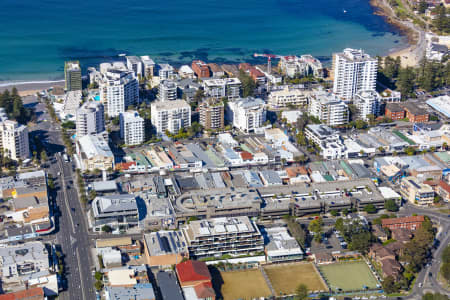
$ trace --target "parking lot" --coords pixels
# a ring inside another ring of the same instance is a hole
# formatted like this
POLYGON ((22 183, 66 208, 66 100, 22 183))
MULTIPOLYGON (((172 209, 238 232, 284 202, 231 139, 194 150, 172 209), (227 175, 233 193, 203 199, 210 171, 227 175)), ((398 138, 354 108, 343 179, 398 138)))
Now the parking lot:
POLYGON ((314 241, 312 241, 311 246, 311 252, 314 253, 319 253, 328 252, 330 253, 336 251, 343 251, 347 250, 345 249, 341 246, 341 242, 344 241, 342 237, 338 237, 332 230, 332 228, 329 228, 324 235, 324 236, 321 243, 318 243, 314 241))

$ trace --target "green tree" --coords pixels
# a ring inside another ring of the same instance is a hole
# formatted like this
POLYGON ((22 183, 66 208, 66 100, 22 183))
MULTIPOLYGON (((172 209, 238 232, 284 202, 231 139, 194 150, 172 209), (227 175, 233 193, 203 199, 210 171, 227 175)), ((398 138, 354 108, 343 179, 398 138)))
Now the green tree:
POLYGON ((111 226, 105 225, 100 229, 104 232, 106 233, 110 233, 114 230, 110 227, 111 226))
POLYGON ((47 158, 47 154, 45 150, 42 150, 40 154, 41 161, 43 162, 47 161, 48 157, 47 158))
POLYGON ((385 209, 387 209, 388 211, 395 212, 399 210, 397 209, 399 209, 397 204, 396 204, 395 200, 389 199, 385 202, 385 209))
POLYGON ((422 300, 449 300, 449 297, 443 294, 438 293, 432 294, 434 293, 427 292, 426 294, 422 296, 422 300))
POLYGON ((406 67, 408 68, 400 69, 397 84, 398 88, 401 93, 403 98, 407 98, 413 95, 414 89, 415 76, 414 69, 411 67, 406 67))
POLYGON ((398 292, 398 288, 395 283, 396 283, 395 279, 391 276, 385 277, 382 283, 383 288, 386 293, 389 294, 393 293, 398 292))
POLYGON ((242 93, 243 97, 247 97, 252 96, 254 95, 254 91, 256 87, 256 84, 251 76, 242 70, 240 70, 239 74, 239 78, 241 82, 242 88, 242 93))
POLYGON ((95 289, 98 291, 102 290, 103 286, 103 283, 100 281, 96 281, 94 285, 95 289))
POLYGON ((372 204, 369 204, 364 207, 364 211, 370 214, 373 214, 377 212, 377 208, 372 204))
POLYGON ((426 10, 428 7, 427 2, 425 0, 421 0, 419 3, 418 8, 419 13, 424 14, 426 10))
POLYGON ((298 300, 303 300, 307 299, 308 295, 308 289, 306 285, 302 283, 296 289, 296 294, 295 299, 298 300))
POLYGON ((103 278, 103 273, 96 271, 94 276, 97 281, 101 281, 103 278))

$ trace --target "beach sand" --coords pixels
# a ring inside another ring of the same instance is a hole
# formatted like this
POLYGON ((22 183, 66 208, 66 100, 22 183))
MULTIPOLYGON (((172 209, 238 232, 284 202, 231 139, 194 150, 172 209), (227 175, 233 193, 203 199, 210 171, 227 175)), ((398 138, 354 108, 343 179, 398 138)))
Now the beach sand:
POLYGON ((4 92, 3 91, 8 89, 10 90, 14 87, 16 87, 19 92, 20 95, 23 96, 33 95, 40 91, 48 89, 55 86, 64 86, 64 80, 59 80, 61 81, 47 81, 37 82, 39 81, 33 82, 22 82, 0 83, 0 92, 4 92))
POLYGON ((410 47, 396 51, 388 55, 393 58, 400 56, 401 60, 401 66, 404 67, 412 67, 417 66, 418 62, 415 56, 412 51, 414 46, 410 46, 410 47))

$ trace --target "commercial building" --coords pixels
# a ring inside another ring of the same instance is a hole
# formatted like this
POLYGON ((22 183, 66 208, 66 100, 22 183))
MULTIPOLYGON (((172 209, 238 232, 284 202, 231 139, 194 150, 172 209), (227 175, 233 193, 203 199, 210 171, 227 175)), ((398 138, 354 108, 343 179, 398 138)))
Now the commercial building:
POLYGON ((309 92, 299 87, 291 86, 287 85, 280 89, 276 89, 271 91, 269 95, 268 102, 269 106, 273 108, 284 108, 290 106, 297 106, 306 107, 308 104, 308 98, 309 92))
POLYGON ((166 130, 172 133, 176 133, 182 128, 186 128, 191 126, 191 107, 186 101, 182 100, 174 100, 176 101, 163 102, 159 101, 151 104, 151 119, 152 123, 155 127, 158 134, 164 133, 166 130))
POLYGON ((138 78, 143 76, 144 74, 144 70, 142 61, 140 57, 134 56, 126 56, 126 62, 127 68, 135 73, 135 74, 138 78))
POLYGON ((185 258, 189 257, 186 241, 181 231, 161 231, 146 234, 144 236, 144 249, 147 263, 150 267, 159 266, 170 266, 181 262, 185 258))
POLYGON ((128 106, 137 104, 139 100, 139 83, 136 76, 133 71, 125 70, 122 68, 118 68, 112 65, 106 64, 101 64, 101 68, 106 69, 106 72, 102 72, 102 77, 99 84, 100 96, 100 101, 105 105, 105 113, 110 117, 115 117, 126 110, 128 106))
POLYGON ((245 132, 251 132, 257 129, 262 127, 266 120, 266 110, 264 101, 262 99, 250 97, 247 97, 228 103, 227 110, 227 116, 228 120, 232 123, 234 127, 239 129, 245 132))
POLYGON ((211 77, 210 72, 208 65, 204 62, 200 60, 194 60, 192 63, 192 69, 195 73, 198 78, 206 78, 211 77))
POLYGON ((224 128, 224 105, 222 101, 213 99, 209 99, 199 104, 199 116, 200 124, 207 130, 211 129, 213 130, 220 129, 224 128))
POLYGON ((402 178, 400 187, 400 191, 403 198, 412 203, 424 206, 425 205, 432 205, 434 200, 435 193, 432 187, 426 184, 421 183, 414 177, 411 176, 402 178))
POLYGON ((125 145, 138 145, 143 143, 145 139, 145 123, 143 118, 138 115, 140 114, 136 111, 128 111, 120 114, 120 136, 124 141, 125 145))
POLYGON ((1 276, 2 286, 2 290, 17 291, 23 290, 26 288, 44 288, 45 296, 54 296, 58 294, 58 283, 55 266, 45 246, 42 242, 29 242, 24 244, 14 245, 4 245, 0 246, 0 266, 2 270, 1 276))
POLYGON ((375 91, 378 65, 377 59, 371 57, 362 50, 358 50, 347 48, 340 53, 335 53, 333 56, 333 73, 334 77, 333 92, 334 93, 346 100, 352 100, 358 91, 375 91))
POLYGON ((156 300, 155 292, 151 283, 138 283, 132 286, 109 286, 105 287, 105 291, 104 295, 106 300, 128 300, 132 299, 141 300, 156 300))
POLYGON ((397 218, 392 218, 382 219, 382 227, 389 228, 390 230, 394 230, 400 228, 402 228, 410 230, 415 230, 420 227, 425 220, 424 216, 422 215, 418 215, 420 216, 401 217, 397 218))
POLYGON ((287 227, 273 227, 264 229, 266 234, 267 234, 268 244, 266 245, 265 250, 267 256, 267 260, 274 263, 279 262, 283 262, 299 260, 303 259, 303 252, 296 239, 291 236, 288 232, 287 227))
POLYGON ((82 90, 82 82, 81 69, 79 61, 68 61, 66 62, 65 63, 64 69, 65 79, 65 90, 68 91, 73 91, 82 90))
POLYGON ((165 80, 161 81, 158 87, 158 99, 161 101, 172 101, 177 100, 177 87, 176 83, 170 80, 165 80))
POLYGON ((116 194, 114 195, 105 195, 96 197, 92 203, 92 213, 93 221, 92 226, 95 231, 100 231, 103 226, 105 225, 109 226, 115 230, 125 229, 139 225, 139 212, 135 196, 131 194, 116 194))
POLYGON ((346 154, 346 149, 343 143, 337 130, 335 130, 327 126, 323 125, 310 124, 306 126, 305 133, 306 138, 314 143, 320 147, 321 156, 325 159, 337 159, 344 158, 346 154))
POLYGON ((183 228, 183 232, 187 243, 190 256, 199 259, 209 257, 220 257, 227 254, 233 256, 252 254, 257 254, 264 251, 264 243, 263 238, 257 226, 247 216, 240 216, 238 217, 231 217, 215 218, 197 221, 192 221, 183 228))
POLYGON ((375 119, 379 115, 380 111, 380 107, 381 101, 380 95, 375 91, 371 90, 361 90, 356 93, 354 101, 355 106, 358 110, 360 119, 365 121, 369 121, 368 115, 372 115, 375 119))
POLYGON ((96 101, 89 101, 84 103, 81 107, 77 109, 76 116, 76 135, 78 139, 86 135, 93 135, 98 134, 105 131, 104 106, 100 103, 96 101))
POLYGON ((310 96, 309 103, 309 114, 319 119, 323 123, 329 126, 335 126, 344 124, 348 123, 349 117, 349 112, 347 104, 344 103, 340 97, 334 94, 328 93, 322 90, 318 90, 310 96))
POLYGON ((220 98, 227 97, 231 101, 238 99, 240 98, 241 83, 238 78, 223 78, 221 79, 207 79, 203 81, 203 85, 206 95, 210 97, 215 98, 222 99, 220 98))
POLYGON ((114 169, 114 156, 107 142, 102 138, 97 135, 87 135, 77 140, 76 145, 76 151, 83 170, 89 170, 91 171, 95 169, 103 170, 114 169))
POLYGON ((0 124, 0 147, 3 151, 3 155, 7 156, 13 160, 26 159, 30 157, 29 137, 28 132, 28 128, 24 125, 20 125, 17 121, 9 120, 3 120, 0 124))
POLYGON ((177 281, 176 275, 170 271, 159 271, 156 275, 156 281, 161 293, 162 300, 184 300, 184 298, 180 287, 177 281))

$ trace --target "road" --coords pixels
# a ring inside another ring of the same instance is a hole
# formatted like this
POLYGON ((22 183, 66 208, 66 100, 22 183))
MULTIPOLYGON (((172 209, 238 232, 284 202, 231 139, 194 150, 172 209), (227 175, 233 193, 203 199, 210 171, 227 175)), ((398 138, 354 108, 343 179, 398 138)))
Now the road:
POLYGON ((56 209, 58 217, 56 223, 57 228, 56 239, 61 248, 64 258, 66 272, 65 273, 66 280, 63 283, 65 289, 60 295, 60 299, 88 300, 95 299, 95 294, 91 266, 93 266, 89 243, 88 228, 84 216, 85 212, 82 208, 74 182, 73 163, 64 161, 58 153, 64 150, 60 129, 58 125, 52 122, 44 105, 40 103, 34 106, 39 115, 39 120, 49 120, 38 122, 32 129, 31 134, 36 135, 42 140, 50 159, 47 171, 54 179, 56 190, 56 209))

